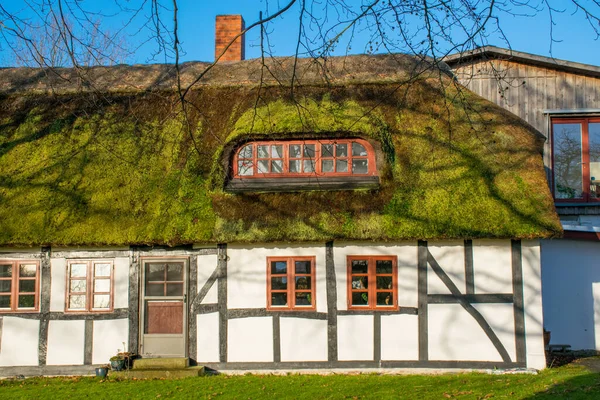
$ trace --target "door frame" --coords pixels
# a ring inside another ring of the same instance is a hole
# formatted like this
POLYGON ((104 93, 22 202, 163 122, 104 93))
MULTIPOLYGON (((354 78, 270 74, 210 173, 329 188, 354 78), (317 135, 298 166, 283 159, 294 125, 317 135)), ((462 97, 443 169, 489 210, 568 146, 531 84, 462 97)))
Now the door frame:
POLYGON ((141 256, 140 262, 139 301, 138 307, 139 313, 139 324, 138 328, 139 336, 138 354, 144 355, 144 332, 146 314, 145 311, 145 270, 146 263, 157 262, 165 263, 174 262, 183 262, 184 266, 183 271, 184 279, 183 287, 184 291, 183 296, 183 327, 182 331, 183 337, 183 353, 182 357, 188 357, 189 353, 189 325, 188 321, 189 311, 188 303, 189 299, 189 282, 190 256, 141 256))

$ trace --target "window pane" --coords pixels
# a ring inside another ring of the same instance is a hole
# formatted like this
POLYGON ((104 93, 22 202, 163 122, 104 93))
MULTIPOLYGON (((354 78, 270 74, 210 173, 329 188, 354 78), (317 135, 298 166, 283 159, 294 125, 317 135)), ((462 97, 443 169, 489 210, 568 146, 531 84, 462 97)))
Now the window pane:
POLYGON ((393 285, 392 277, 390 276, 378 276, 376 279, 376 288, 379 289, 392 289, 392 283, 393 285))
POLYGON ((339 157, 347 157, 348 153, 347 146, 347 144, 337 144, 336 147, 336 156, 339 157))
POLYGON ((110 308, 110 296, 108 295, 95 295, 94 298, 93 304, 93 308, 98 309, 106 309, 110 308))
POLYGON ((336 172, 348 172, 348 161, 344 159, 342 160, 336 160, 336 172))
POLYGON ((239 158, 245 159, 249 159, 253 158, 253 152, 252 145, 246 145, 241 149, 239 154, 239 158))
POLYGON ((36 281, 34 280, 19 280, 19 292, 24 293, 30 292, 29 293, 35 292, 36 281))
POLYGON ((2 264, 4 265, 0 265, 0 277, 11 277, 12 275, 12 265, 8 264, 2 264))
POLYGON ((367 174, 368 172, 368 160, 366 159, 353 159, 352 162, 352 173, 355 174, 367 174))
POLYGON ((271 157, 274 158, 283 158, 283 146, 281 145, 272 145, 271 148, 271 157))
POLYGON ((73 292, 86 292, 86 280, 71 280, 70 287, 70 291, 73 292))
POLYGON ((111 264, 101 263, 96 263, 95 266, 95 276, 98 277, 110 277, 111 264))
POLYGON ((300 290, 310 290, 311 288, 311 278, 309 277, 296 277, 295 289, 300 290))
POLYGON ((354 276, 352 278, 352 289, 367 289, 368 287, 368 277, 364 276, 360 277, 354 276))
POLYGON ((69 309, 85 309, 85 302, 86 296, 84 295, 77 295, 73 296, 70 296, 69 301, 69 309))
POLYGON ((267 160, 259 160, 258 163, 258 173, 268 173, 269 171, 269 161, 267 160))
POLYGON ((160 283, 161 284, 147 284, 146 287, 146 296, 164 296, 164 284, 160 283))
POLYGON ((352 264, 351 266, 353 275, 354 274, 359 273, 366 274, 368 271, 368 261, 366 260, 352 260, 352 264))
POLYGON ((20 277, 35 277, 36 275, 37 266, 33 264, 28 264, 26 265, 20 265, 20 269, 19 274, 20 277))
POLYGON ((271 172, 274 173, 282 173, 283 171, 283 160, 275 160, 271 162, 271 172))
POLYGON ((167 284, 167 296, 183 296, 183 284, 181 283, 171 283, 167 284))
POLYGON ((312 297, 310 293, 296 293, 295 296, 295 305, 298 306, 310 306, 312 305, 311 298, 312 297))
POLYGON ((393 304, 393 293, 389 292, 378 292, 377 295, 377 305, 380 306, 392 306, 393 304))
POLYGON ((588 127, 589 139, 590 174, 590 196, 593 198, 600 198, 600 123, 590 123, 588 127))
POLYGON ((301 145, 290 145, 289 148, 289 157, 292 158, 300 158, 301 156, 301 145))
POLYGON ((377 260, 376 263, 376 274, 390 274, 394 271, 392 269, 392 265, 393 265, 391 260, 377 260))
POLYGON ((333 172, 334 172, 334 160, 322 160, 322 172, 326 173, 333 172))
POLYGON ((253 163, 250 161, 238 161, 238 174, 242 176, 249 176, 253 175, 253 163))
POLYGON ((35 308, 35 295, 19 295, 18 306, 18 308, 35 308))
POLYGON ((271 264, 271 273, 274 274, 286 274, 287 272, 287 262, 285 261, 272 261, 271 264))
POLYGON ((310 274, 311 272, 311 262, 309 261, 295 261, 295 273, 298 274, 310 274))
POLYGON ((290 160, 289 163, 289 172, 292 173, 299 173, 301 168, 301 161, 299 160, 290 160))
POLYGON ((10 309, 11 307, 11 296, 9 295, 3 295, 1 296, 0 297, 0 309, 4 309, 6 308, 10 309))
POLYGON ((352 293, 352 305, 355 306, 364 306, 368 305, 368 293, 366 292, 356 292, 352 293))
POLYGON ((153 264, 146 264, 146 276, 145 278, 146 282, 151 281, 165 281, 165 269, 166 265, 161 263, 155 263, 153 264))
POLYGON ((71 264, 71 277, 86 277, 87 273, 87 264, 71 264))
POLYGON ((267 145, 259 145, 261 146, 257 146, 257 152, 258 158, 268 158, 269 156, 269 146, 267 145))
POLYGON ((304 145, 304 154, 303 152, 304 157, 309 158, 314 158, 315 156, 315 145, 313 144, 308 144, 304 145))
POLYGON ((96 279, 94 283, 94 292, 110 292, 110 279, 96 279))
POLYGON ((273 277, 275 278, 271 278, 271 289, 274 290, 283 290, 287 289, 287 277, 273 277))
POLYGON ((271 305, 274 306, 286 306, 287 304, 287 293, 272 293, 271 296, 271 305))
POLYGON ((303 161, 304 171, 306 173, 311 173, 315 171, 315 160, 305 160, 303 161))
POLYGON ((183 264, 177 263, 178 264, 174 263, 172 264, 168 264, 167 269, 167 280, 170 281, 183 281, 183 264))
POLYGON ((334 149, 332 144, 323 144, 321 147, 321 156, 324 157, 333 157, 334 154, 333 153, 334 149))
POLYGON ((555 197, 561 199, 573 199, 582 197, 582 192, 581 145, 581 124, 553 124, 554 153, 554 159, 555 197))
POLYGON ((0 280, 0 293, 10 293, 11 291, 11 280, 0 280))
POLYGON ((367 156, 367 152, 364 146, 356 142, 353 142, 352 145, 352 155, 355 156, 367 156))

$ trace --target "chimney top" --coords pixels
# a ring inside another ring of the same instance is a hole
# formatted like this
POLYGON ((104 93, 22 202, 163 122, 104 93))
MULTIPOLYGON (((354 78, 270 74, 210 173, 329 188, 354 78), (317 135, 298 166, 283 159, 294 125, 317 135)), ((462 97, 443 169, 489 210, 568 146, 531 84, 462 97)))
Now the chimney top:
POLYGON ((241 15, 216 15, 215 36, 215 60, 221 56, 220 61, 240 61, 245 59, 245 38, 243 34, 233 41, 245 28, 245 24, 241 15))

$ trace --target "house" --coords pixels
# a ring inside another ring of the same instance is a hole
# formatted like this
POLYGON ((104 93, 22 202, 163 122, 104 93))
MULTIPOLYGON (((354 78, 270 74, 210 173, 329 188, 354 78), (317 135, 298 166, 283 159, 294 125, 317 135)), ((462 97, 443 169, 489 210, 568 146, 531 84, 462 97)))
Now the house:
MULTIPOLYGON (((98 67, 83 71, 19 69, 0 69, 0 371, 1 375, 84 373, 124 348, 147 357, 185 357, 215 369, 456 368, 545 368, 542 316, 540 241, 562 233, 541 160, 543 139, 532 127, 500 107, 454 84, 449 71, 405 55, 360 56, 316 60, 273 59, 265 67, 258 59, 216 64, 187 95, 185 114, 174 88, 173 66, 163 65, 98 67)), ((184 63, 180 81, 186 86, 207 68, 207 63, 184 63)))
POLYGON ((564 231, 564 239, 541 240, 543 304, 545 328, 551 332, 551 343, 568 344, 574 349, 600 349, 600 269, 596 260, 600 250, 600 205, 599 201, 600 155, 600 67, 582 64, 493 47, 485 47, 470 53, 450 56, 446 61, 462 84, 474 92, 508 110, 530 124, 544 137, 544 163, 547 173, 547 178, 564 231))

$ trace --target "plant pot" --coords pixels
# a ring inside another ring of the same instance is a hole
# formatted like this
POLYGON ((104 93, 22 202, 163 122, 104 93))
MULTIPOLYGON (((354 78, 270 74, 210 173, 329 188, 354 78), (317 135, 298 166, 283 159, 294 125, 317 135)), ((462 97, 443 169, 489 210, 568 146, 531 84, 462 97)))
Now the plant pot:
POLYGON ((99 368, 95 368, 95 373, 96 377, 105 378, 106 378, 108 370, 108 368, 104 367, 97 367, 99 368))
POLYGON ((120 360, 116 360, 110 361, 111 367, 112 370, 116 371, 120 371, 125 369, 125 360, 123 359, 118 359, 120 360))

